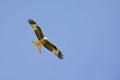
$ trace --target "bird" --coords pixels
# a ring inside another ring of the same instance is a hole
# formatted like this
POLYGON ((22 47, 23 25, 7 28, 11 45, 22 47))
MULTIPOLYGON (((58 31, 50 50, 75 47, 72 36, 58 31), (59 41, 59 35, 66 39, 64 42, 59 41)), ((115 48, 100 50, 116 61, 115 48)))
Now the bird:
POLYGON ((43 46, 55 55, 60 59, 63 59, 63 55, 61 51, 52 43, 50 42, 46 36, 45 37, 41 29, 36 22, 32 19, 28 19, 28 22, 31 26, 34 31, 34 32, 36 35, 38 40, 37 40, 31 42, 36 46, 40 53, 41 53, 42 46, 43 46))

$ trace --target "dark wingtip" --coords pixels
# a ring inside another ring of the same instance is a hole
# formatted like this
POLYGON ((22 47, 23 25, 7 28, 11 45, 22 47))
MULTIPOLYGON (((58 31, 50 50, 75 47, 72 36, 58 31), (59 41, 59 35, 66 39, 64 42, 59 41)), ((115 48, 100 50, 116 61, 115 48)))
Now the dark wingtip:
POLYGON ((61 51, 59 51, 58 58, 62 60, 63 58, 63 53, 62 55, 61 51))
POLYGON ((35 21, 31 20, 33 19, 28 19, 28 23, 31 24, 36 24, 35 21))

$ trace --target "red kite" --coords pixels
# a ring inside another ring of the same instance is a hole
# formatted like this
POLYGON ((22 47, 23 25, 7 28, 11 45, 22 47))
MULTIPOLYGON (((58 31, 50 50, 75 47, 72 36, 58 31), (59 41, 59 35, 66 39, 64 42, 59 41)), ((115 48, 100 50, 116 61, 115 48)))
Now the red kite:
POLYGON ((41 50, 42 46, 43 46, 56 55, 59 59, 63 59, 63 55, 59 49, 53 44, 49 41, 47 37, 45 37, 41 29, 37 24, 36 22, 31 19, 29 19, 28 22, 30 24, 34 31, 38 39, 37 41, 32 41, 33 43, 37 48, 40 52, 41 54, 41 50))

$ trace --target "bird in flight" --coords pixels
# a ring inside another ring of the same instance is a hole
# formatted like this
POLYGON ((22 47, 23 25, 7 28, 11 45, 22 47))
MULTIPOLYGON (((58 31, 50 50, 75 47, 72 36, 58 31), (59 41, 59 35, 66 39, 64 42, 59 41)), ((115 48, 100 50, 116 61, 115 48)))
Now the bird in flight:
POLYGON ((36 46, 40 53, 41 53, 41 50, 42 46, 43 46, 56 55, 59 59, 63 59, 63 55, 59 49, 52 43, 49 41, 47 37, 45 37, 41 29, 36 22, 31 19, 28 19, 28 23, 30 24, 34 31, 38 39, 39 40, 33 41, 32 41, 35 46, 36 46))

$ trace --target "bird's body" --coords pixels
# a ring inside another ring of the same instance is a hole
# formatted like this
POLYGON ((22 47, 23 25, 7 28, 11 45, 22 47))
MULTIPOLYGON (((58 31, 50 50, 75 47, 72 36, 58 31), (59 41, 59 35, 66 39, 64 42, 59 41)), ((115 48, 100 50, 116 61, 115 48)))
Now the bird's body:
POLYGON ((41 53, 41 50, 42 46, 43 46, 56 55, 59 59, 63 59, 63 55, 59 49, 53 44, 49 41, 47 37, 45 37, 41 29, 37 24, 36 22, 31 19, 28 20, 29 23, 32 27, 38 39, 37 41, 32 41, 33 43, 41 53))

